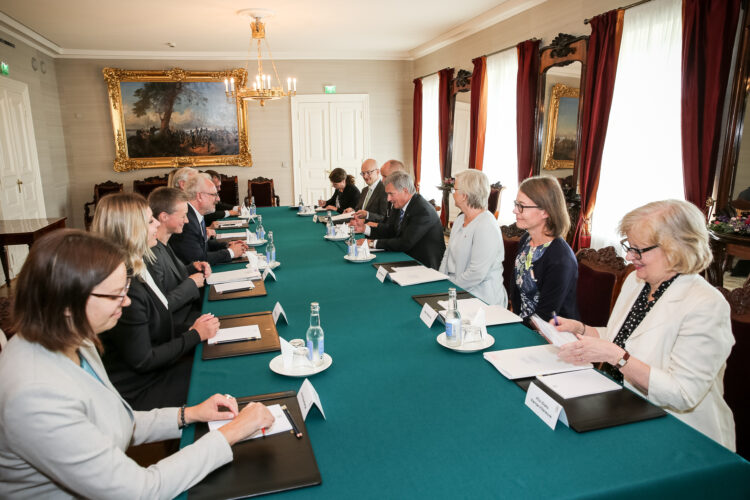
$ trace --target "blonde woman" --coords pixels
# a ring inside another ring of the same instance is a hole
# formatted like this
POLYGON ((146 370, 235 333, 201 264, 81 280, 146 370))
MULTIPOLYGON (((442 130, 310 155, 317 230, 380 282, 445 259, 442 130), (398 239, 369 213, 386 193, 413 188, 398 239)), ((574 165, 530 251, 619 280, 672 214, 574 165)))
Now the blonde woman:
POLYGON ((454 201, 461 213, 455 220, 448 245, 440 266, 440 271, 449 276, 452 281, 488 304, 507 306, 507 295, 503 284, 502 267, 504 252, 501 234, 496 219, 487 209, 490 187, 487 177, 483 172, 476 170, 467 170, 457 174, 453 194, 454 201))
POLYGON ((650 203, 627 214, 620 223, 623 248, 637 270, 626 279, 606 328, 594 328, 578 321, 561 318, 559 329, 576 333, 579 340, 563 346, 558 354, 563 360, 574 363, 606 362, 613 376, 624 381, 626 385, 686 423, 733 451, 735 447, 735 431, 732 413, 723 398, 723 378, 726 360, 734 343, 730 320, 730 307, 720 293, 699 275, 712 260, 704 216, 697 207, 685 201, 669 200, 650 203))
POLYGON ((150 274, 144 261, 154 259, 151 249, 156 243, 156 235, 159 222, 153 218, 150 207, 141 195, 129 193, 117 193, 102 198, 97 206, 91 230, 120 247, 125 252, 127 269, 133 280, 127 295, 132 302, 114 327, 100 336, 105 348, 103 361, 112 382, 125 399, 136 409, 145 410, 165 406, 182 406, 186 401, 192 363, 192 351, 198 343, 214 336, 218 330, 218 319, 209 314, 201 315, 186 332, 175 332, 167 299, 150 274))

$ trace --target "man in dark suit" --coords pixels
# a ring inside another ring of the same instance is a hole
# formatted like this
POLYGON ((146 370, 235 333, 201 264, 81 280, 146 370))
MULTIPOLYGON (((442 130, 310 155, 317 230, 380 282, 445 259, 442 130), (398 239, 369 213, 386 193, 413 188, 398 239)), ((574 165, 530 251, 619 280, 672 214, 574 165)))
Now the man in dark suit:
POLYGON ((388 199, 393 205, 392 213, 386 222, 380 224, 376 227, 367 226, 362 219, 356 218, 354 224, 357 232, 363 233, 368 236, 370 247, 384 250, 403 252, 430 268, 438 269, 445 251, 445 245, 442 226, 436 211, 422 196, 417 193, 411 176, 404 172, 396 171, 384 179, 385 189, 388 199))
POLYGON ((211 265, 229 262, 235 257, 242 255, 247 249, 247 245, 242 241, 235 241, 229 244, 211 239, 207 240, 204 215, 213 211, 218 198, 216 187, 207 174, 197 174, 189 179, 185 186, 185 192, 188 197, 188 222, 184 225, 182 233, 172 235, 169 241, 169 245, 184 264, 188 265, 196 261, 206 261, 211 265))
MULTIPOLYGON (((211 226, 214 221, 231 216, 235 216, 239 214, 239 207, 221 201, 217 201, 214 212, 205 215, 205 221, 207 226, 211 226)), ((217 190, 218 193, 221 188, 221 177, 219 173, 213 170, 206 170, 205 173, 209 175, 217 190)))
POLYGON ((376 161, 372 159, 367 159, 361 166, 361 174, 367 185, 362 191, 360 195, 359 200, 355 208, 347 208, 343 213, 365 211, 375 214, 383 215, 386 213, 388 202, 386 198, 384 186, 380 178, 380 170, 378 169, 376 161))
MULTIPOLYGON (((386 220, 392 210, 392 205, 385 195, 385 187, 382 181, 378 184, 383 186, 383 200, 382 211, 358 208, 355 216, 365 220, 370 226, 375 227, 386 220)), ((388 160, 381 167, 379 173, 384 179, 396 171, 407 172, 403 163, 397 160, 388 160)), ((364 165, 363 170, 364 173, 364 165)))
POLYGON ((187 266, 179 260, 172 249, 167 246, 171 235, 182 233, 184 224, 187 222, 188 200, 183 191, 174 188, 162 187, 155 190, 149 195, 148 200, 154 218, 160 222, 157 232, 157 244, 151 248, 156 260, 146 265, 154 280, 167 299, 169 311, 178 330, 191 325, 200 315, 201 309, 200 290, 204 285, 204 280, 211 272, 210 265, 204 261, 196 261, 187 266))

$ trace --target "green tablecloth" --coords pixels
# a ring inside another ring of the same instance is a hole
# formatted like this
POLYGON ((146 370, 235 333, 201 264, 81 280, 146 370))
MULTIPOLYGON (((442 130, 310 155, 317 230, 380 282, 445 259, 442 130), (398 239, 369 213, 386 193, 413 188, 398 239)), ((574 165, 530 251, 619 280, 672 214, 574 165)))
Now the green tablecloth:
MULTIPOLYGON (((381 285, 371 264, 353 264, 344 260, 345 244, 323 240, 324 227, 286 207, 261 209, 266 229, 273 230, 280 267, 275 271, 279 281, 266 280, 267 297, 203 303, 205 311, 220 315, 270 310, 278 300, 284 307, 290 324, 279 322, 278 331, 284 339, 303 338, 308 324, 310 302, 319 301, 326 351, 334 358, 332 367, 310 378, 321 397, 327 420, 312 409, 306 423, 324 484, 280 494, 290 498, 363 498, 386 497, 452 498, 482 497, 533 498, 607 497, 612 498, 700 497, 745 498, 750 497, 750 464, 673 417, 580 434, 560 424, 553 432, 524 405, 525 393, 482 358, 482 354, 459 354, 441 347, 434 338, 442 331, 439 321, 429 330, 419 319, 420 306, 411 299, 411 295, 447 291, 448 281, 405 287, 387 281, 381 285)), ((273 374, 267 365, 278 352, 202 362, 200 345, 196 352, 188 403, 195 404, 216 392, 242 396, 298 389, 302 381, 273 374)), ((542 343, 537 335, 521 325, 489 327, 496 341, 490 351, 542 343)), ((382 252, 374 262, 408 260, 406 254, 382 252)), ((181 439, 183 447, 193 441, 193 428, 188 428, 181 439)), ((232 268, 218 265, 216 271, 232 268)))

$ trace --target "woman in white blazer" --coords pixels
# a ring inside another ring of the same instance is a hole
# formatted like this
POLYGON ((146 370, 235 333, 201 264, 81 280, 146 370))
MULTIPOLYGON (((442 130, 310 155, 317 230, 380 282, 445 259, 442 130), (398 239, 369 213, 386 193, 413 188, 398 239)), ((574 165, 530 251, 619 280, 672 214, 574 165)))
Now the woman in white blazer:
POLYGON ((156 409, 146 412, 134 411, 110 383, 99 356, 97 334, 112 327, 130 302, 127 296, 129 282, 122 252, 112 244, 98 237, 76 230, 58 230, 35 242, 19 276, 14 304, 14 319, 17 332, 0 355, 0 498, 172 498, 199 481, 211 471, 232 460, 232 444, 274 421, 270 413, 261 403, 253 403, 239 412, 236 401, 231 397, 216 395, 194 407, 156 409), (182 427, 190 423, 233 417, 231 422, 147 469, 141 467, 124 454, 129 445, 178 438, 182 427))
POLYGON ((723 375, 734 340, 731 330, 729 305, 721 295, 698 274, 708 266, 712 259, 703 214, 693 205, 685 201, 668 200, 650 203, 627 214, 619 225, 623 247, 636 270, 626 279, 606 328, 593 328, 578 321, 561 318, 558 330, 576 333, 579 340, 565 345, 559 350, 560 359, 577 364, 607 362, 613 376, 623 378, 626 385, 673 415, 731 450, 735 451, 735 430, 732 412, 723 398, 723 375))

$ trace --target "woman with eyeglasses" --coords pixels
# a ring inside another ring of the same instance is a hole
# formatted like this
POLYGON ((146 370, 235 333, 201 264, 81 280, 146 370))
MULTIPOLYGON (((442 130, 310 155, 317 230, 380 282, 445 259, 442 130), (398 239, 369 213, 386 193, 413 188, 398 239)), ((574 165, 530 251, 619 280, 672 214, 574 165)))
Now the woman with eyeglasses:
POLYGON ((624 283, 606 327, 596 328, 574 320, 560 318, 558 329, 575 333, 579 340, 562 346, 559 353, 560 359, 577 364, 605 362, 604 367, 613 377, 673 415, 731 450, 735 450, 735 431, 732 413, 723 398, 723 374, 734 340, 731 329, 730 308, 724 297, 699 274, 709 266, 712 259, 704 216, 698 208, 685 201, 668 200, 649 203, 628 213, 620 222, 619 231, 625 238, 622 243, 627 257, 636 267, 624 283))
POLYGON ((507 307, 507 296, 503 282, 502 267, 504 252, 501 233, 496 219, 487 209, 490 187, 487 176, 481 171, 470 169, 457 174, 453 196, 455 204, 461 212, 454 222, 447 248, 443 256, 439 270, 450 278, 454 283, 488 304, 507 307))
POLYGON ((130 303, 127 293, 128 281, 124 254, 117 246, 94 235, 64 228, 49 234, 34 243, 15 285, 14 326, 18 333, 7 343, 0 356, 0 498, 115 498, 132 499, 173 498, 233 458, 231 445, 273 423, 273 417, 263 404, 252 403, 239 412, 234 398, 217 394, 197 406, 182 408, 164 408, 147 412, 134 411, 111 384, 100 358, 101 344, 97 336, 112 327, 130 303), (130 445, 178 438, 184 425, 219 419, 234 419, 219 430, 210 432, 191 445, 147 469, 141 467, 124 454, 130 445))
POLYGON ((331 198, 327 201, 323 200, 318 201, 319 205, 327 210, 334 210, 342 214, 347 208, 355 208, 358 202, 360 194, 359 190, 355 185, 355 180, 354 176, 347 174, 343 168, 335 168, 329 175, 329 180, 334 188, 334 192, 331 198))
POLYGON ((513 210, 518 228, 525 230, 526 234, 521 237, 515 261, 514 284, 511 296, 513 311, 527 321, 535 313, 547 322, 555 313, 578 320, 577 291, 578 266, 576 257, 564 238, 570 226, 570 221, 563 193, 557 179, 553 177, 534 177, 524 180, 519 187, 513 210))
POLYGON ((158 223, 144 197, 133 193, 117 193, 103 197, 97 205, 91 230, 125 250, 128 272, 133 276, 128 294, 131 303, 113 329, 100 335, 105 348, 103 361, 113 385, 135 409, 144 410, 165 406, 180 406, 186 402, 192 364, 192 352, 198 343, 214 336, 218 332, 219 320, 210 314, 203 314, 197 318, 186 332, 176 331, 167 299, 148 270, 146 262, 154 259, 151 247, 155 246, 158 223))

